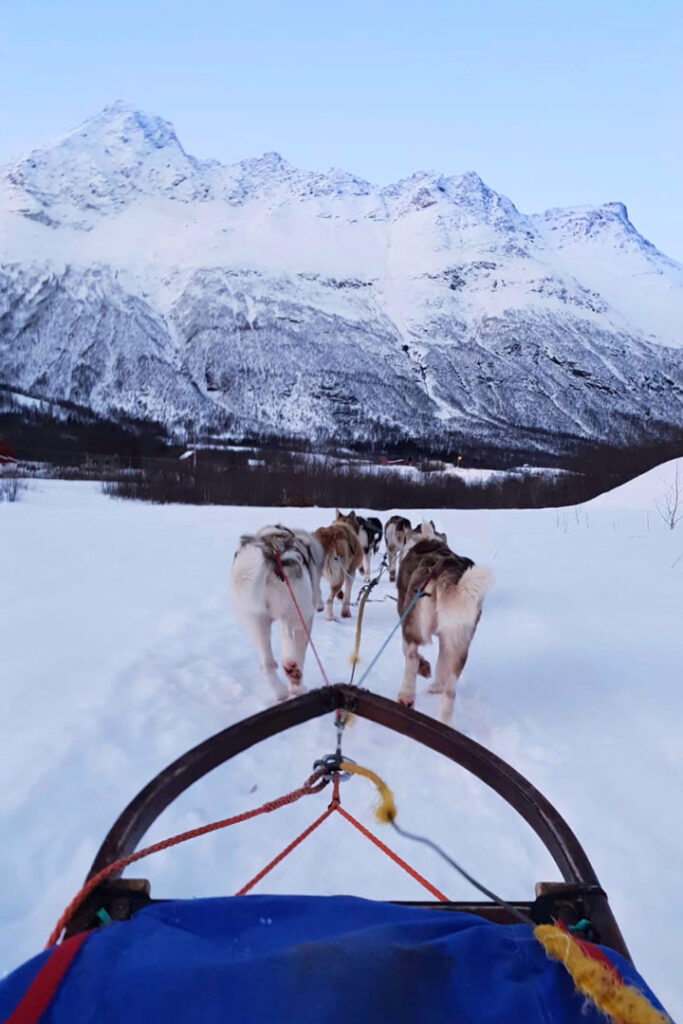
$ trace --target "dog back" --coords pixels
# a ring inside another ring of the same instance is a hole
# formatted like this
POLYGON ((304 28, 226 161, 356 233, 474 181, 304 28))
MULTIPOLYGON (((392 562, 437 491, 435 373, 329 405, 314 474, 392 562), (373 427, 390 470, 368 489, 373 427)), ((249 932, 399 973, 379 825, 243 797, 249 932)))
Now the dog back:
POLYGON ((398 598, 397 609, 400 617, 418 590, 429 580, 427 589, 429 592, 433 584, 440 589, 457 587, 465 572, 473 567, 475 563, 469 558, 455 554, 441 541, 437 539, 420 540, 408 550, 402 559, 399 571, 397 585, 398 598))
POLYGON ((355 560, 362 558, 362 549, 358 537, 354 528, 345 522, 337 521, 331 526, 318 528, 315 532, 315 536, 323 548, 326 558, 338 556, 345 565, 355 560))
POLYGON ((324 552, 318 540, 312 535, 304 531, 291 529, 277 524, 263 527, 255 534, 245 534, 240 537, 239 546, 235 554, 235 562, 254 563, 254 554, 258 554, 270 573, 279 575, 278 557, 284 573, 291 579, 301 578, 306 571, 313 581, 321 575, 324 559, 324 552))

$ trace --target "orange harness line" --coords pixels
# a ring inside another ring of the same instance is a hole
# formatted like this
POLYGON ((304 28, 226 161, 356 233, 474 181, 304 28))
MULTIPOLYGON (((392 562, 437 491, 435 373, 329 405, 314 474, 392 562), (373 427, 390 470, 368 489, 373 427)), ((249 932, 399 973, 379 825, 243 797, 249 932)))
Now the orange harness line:
POLYGON ((267 865, 238 891, 235 895, 243 895, 247 893, 309 835, 336 811, 415 880, 441 902, 448 902, 448 898, 406 862, 367 829, 354 817, 342 807, 339 794, 339 775, 335 773, 333 780, 333 794, 332 799, 326 811, 307 828, 267 865))
MULTIPOLYGON (((102 881, 114 874, 119 874, 124 868, 141 859, 189 840, 239 823, 295 802, 304 796, 318 792, 326 785, 323 768, 310 776, 303 786, 273 801, 268 802, 255 809, 181 833, 149 846, 112 862, 89 879, 64 910, 48 939, 46 949, 58 944, 64 929, 87 898, 102 881)), ((252 879, 235 894, 241 896, 248 892, 334 812, 338 812, 384 853, 440 901, 448 902, 448 898, 368 830, 341 806, 339 795, 339 776, 335 773, 333 779, 333 796, 328 808, 252 879)))
POLYGON ((304 796, 320 791, 326 783, 323 770, 319 770, 310 776, 303 786, 273 801, 266 802, 258 808, 181 833, 149 846, 112 862, 88 879, 80 890, 65 909, 54 928, 48 940, 45 949, 58 943, 63 930, 91 892, 102 882, 113 874, 118 874, 127 866, 141 859, 194 838, 231 826, 295 802, 304 796))

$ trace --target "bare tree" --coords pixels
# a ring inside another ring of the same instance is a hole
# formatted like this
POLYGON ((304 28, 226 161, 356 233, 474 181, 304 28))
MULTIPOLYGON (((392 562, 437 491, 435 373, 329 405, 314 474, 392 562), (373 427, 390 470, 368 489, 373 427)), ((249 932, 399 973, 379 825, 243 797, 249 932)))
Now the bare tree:
POLYGON ((13 502, 19 500, 20 495, 28 486, 27 481, 23 479, 19 472, 16 468, 12 467, 7 470, 0 471, 0 501, 13 502))
POLYGON ((669 484, 661 500, 654 499, 658 511, 662 519, 669 528, 673 530, 680 519, 683 518, 683 506, 681 500, 682 496, 679 475, 679 464, 677 461, 673 479, 669 484))

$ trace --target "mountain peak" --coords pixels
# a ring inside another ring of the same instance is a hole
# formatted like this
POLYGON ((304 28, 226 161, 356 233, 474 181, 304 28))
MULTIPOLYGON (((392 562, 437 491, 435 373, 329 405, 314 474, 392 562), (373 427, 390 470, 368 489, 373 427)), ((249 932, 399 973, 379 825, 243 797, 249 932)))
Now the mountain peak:
POLYGON ((630 224, 627 207, 622 201, 613 201, 603 204, 600 208, 609 213, 613 214, 619 219, 629 223, 630 224))
POLYGON ((267 151, 257 157, 246 158, 238 163, 241 167, 268 172, 277 172, 282 170, 291 169, 291 165, 276 151, 267 151))
POLYGON ((59 145, 68 140, 95 138, 105 144, 115 142, 119 144, 147 145, 159 149, 169 146, 182 150, 172 124, 158 115, 145 112, 122 100, 118 100, 106 106, 96 115, 88 119, 57 143, 59 145))
POLYGON ((6 177, 15 194, 15 208, 52 225, 65 222, 80 227, 90 226, 97 214, 121 209, 126 203, 143 194, 158 194, 185 201, 206 198, 211 188, 202 178, 202 166, 183 150, 170 123, 157 115, 146 113, 119 99, 50 145, 33 151, 6 169, 6 177))
POLYGON ((639 234, 630 221, 625 203, 618 201, 612 201, 594 206, 586 205, 562 208, 552 208, 539 215, 534 219, 543 221, 551 231, 559 236, 565 241, 571 238, 578 240, 585 238, 597 239, 607 235, 614 236, 631 235, 640 238, 639 234))

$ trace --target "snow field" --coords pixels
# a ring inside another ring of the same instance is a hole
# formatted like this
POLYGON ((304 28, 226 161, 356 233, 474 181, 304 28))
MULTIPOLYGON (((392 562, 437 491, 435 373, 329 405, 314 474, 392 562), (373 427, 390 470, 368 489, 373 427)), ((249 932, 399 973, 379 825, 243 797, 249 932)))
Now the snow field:
MULTIPOLYGON (((157 771, 205 737, 265 707, 272 699, 228 602, 228 566, 239 534, 274 520, 311 529, 332 521, 330 510, 155 506, 107 500, 93 484, 34 481, 20 503, 0 507, 0 590, 2 831, 0 917, 0 969, 8 970, 41 947, 59 913, 80 885, 100 841, 122 808, 157 771)), ((683 698, 678 678, 682 659, 683 528, 668 531, 654 507, 673 471, 670 464, 582 506, 560 510, 428 511, 455 550, 493 568, 495 578, 459 689, 453 725, 506 759, 540 788, 566 818, 589 855, 608 894, 637 966, 674 1015, 683 1011, 679 972, 682 858, 683 698)), ((441 843, 487 885, 510 899, 532 897, 534 881, 560 877, 535 835, 499 798, 450 762, 403 738, 359 719, 345 731, 344 752, 381 774, 394 791, 402 824, 441 843)), ((316 758, 334 749, 334 731, 330 715, 262 743, 196 784, 163 815, 144 843, 252 807, 301 785, 316 758)), ((325 794, 142 862, 130 874, 151 878, 154 896, 198 896, 234 892, 327 806, 325 794)), ((343 821, 332 818, 256 888, 262 892, 352 893, 375 898, 419 899, 421 890, 343 821)), ((453 899, 475 896, 467 885, 433 855, 372 822, 373 790, 355 778, 342 787, 343 804, 453 899)), ((317 615, 313 639, 333 681, 348 681, 356 621, 327 622, 317 615)), ((384 578, 366 608, 358 678, 396 621, 394 587, 384 578)), ((398 633, 366 682, 370 689, 395 698, 403 662, 398 633)), ((417 709, 436 715, 437 703, 418 682, 417 709)), ((304 673, 307 687, 323 682, 310 652, 304 673)))

